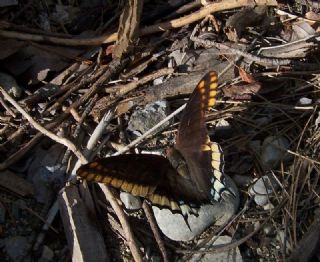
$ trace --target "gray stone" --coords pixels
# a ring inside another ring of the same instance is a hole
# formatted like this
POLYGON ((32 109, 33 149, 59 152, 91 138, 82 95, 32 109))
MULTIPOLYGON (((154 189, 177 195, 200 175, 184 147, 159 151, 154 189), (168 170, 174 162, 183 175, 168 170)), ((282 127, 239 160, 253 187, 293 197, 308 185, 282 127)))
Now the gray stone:
POLYGON ((6 210, 2 203, 0 201, 0 224, 4 224, 6 220, 6 210))
POLYGON ((186 57, 186 53, 180 50, 175 50, 171 52, 168 56, 175 61, 175 65, 178 66, 182 65, 183 63, 184 58, 186 57))
POLYGON ((260 206, 265 206, 269 201, 268 195, 255 195, 254 198, 255 203, 260 206))
POLYGON ((249 141, 249 146, 251 150, 258 154, 260 154, 261 148, 261 141, 259 140, 251 140, 253 141, 249 141))
POLYGON ((272 122, 272 118, 269 116, 265 117, 258 118, 254 120, 256 124, 256 125, 261 126, 267 125, 268 124, 272 122))
MULTIPOLYGON (((138 110, 133 113, 130 118, 128 125, 128 130, 132 131, 133 132, 138 132, 142 134, 144 133, 160 122, 162 120, 170 113, 169 105, 167 101, 157 101, 153 103, 151 103, 146 105, 144 109, 138 110)), ((169 121, 162 125, 159 130, 162 130, 170 125, 169 121)))
POLYGON ((279 164, 281 160, 286 160, 285 158, 287 149, 289 149, 289 143, 288 139, 282 136, 268 136, 263 142, 261 153, 261 160, 264 166, 264 167, 272 169, 276 168, 279 164))
POLYGON ((238 187, 245 187, 252 183, 252 178, 250 176, 240 175, 234 175, 232 178, 235 183, 238 187))
POLYGON ((33 182, 34 187, 36 200, 41 203, 45 203, 51 199, 57 191, 61 189, 64 183, 65 170, 61 165, 61 158, 65 149, 59 144, 55 144, 49 150, 37 149, 36 156, 28 170, 28 180, 33 182))
POLYGON ((14 237, 9 237, 5 239, 5 251, 12 261, 21 261, 27 254, 29 247, 29 241, 27 237, 19 236, 12 236, 14 237))
MULTIPOLYGON (((211 253, 209 252, 203 255, 199 254, 197 254, 193 255, 189 261, 192 262, 210 262, 214 261, 218 262, 242 262, 243 260, 238 247, 233 249, 222 252, 211 253)), ((210 242, 206 245, 205 246, 206 249, 218 245, 227 244, 231 242, 232 238, 228 236, 220 236, 213 242, 215 243, 210 242)))
POLYGON ((273 194, 273 190, 277 188, 278 185, 277 185, 276 181, 270 180, 269 176, 266 175, 262 177, 255 181, 255 183, 250 186, 248 191, 250 195, 254 196, 254 200, 258 206, 264 206, 268 204, 269 202, 269 196, 273 194))
POLYGON ((39 260, 37 261, 42 262, 47 262, 52 261, 54 256, 54 252, 47 246, 45 246, 47 245, 43 246, 43 248, 41 256, 39 260))
POLYGON ((288 236, 286 236, 285 232, 283 230, 279 230, 278 229, 277 234, 275 239, 280 243, 278 245, 279 249, 284 246, 286 247, 286 252, 290 252, 291 249, 292 251, 292 247, 289 240, 288 236))
POLYGON ((0 3, 0 7, 5 7, 9 6, 18 5, 18 1, 16 0, 1 0, 0 3))
MULTIPOLYGON (((320 126, 320 112, 319 110, 318 115, 315 121, 315 126, 317 130, 320 126)), ((320 104, 320 101, 319 102, 320 104)))
POLYGON ((308 105, 312 104, 312 99, 306 98, 307 97, 303 97, 299 99, 299 104, 302 105, 308 105))
POLYGON ((270 224, 268 224, 264 226, 263 229, 264 233, 268 236, 272 236, 276 234, 276 230, 274 226, 270 224))
POLYGON ((26 205, 25 201, 21 199, 17 199, 19 200, 14 201, 12 205, 11 212, 12 216, 17 220, 20 220, 21 218, 23 209, 26 205))
POLYGON ((263 195, 270 194, 274 191, 272 191, 272 186, 270 180, 268 176, 264 176, 255 181, 255 182, 249 189, 249 193, 252 195, 258 194, 263 195))
POLYGON ((2 86, 12 97, 16 98, 20 98, 22 93, 22 89, 19 86, 16 81, 11 75, 1 72, 0 73, 0 86, 2 86))
POLYGON ((142 206, 141 199, 139 197, 133 196, 133 195, 126 192, 121 192, 120 194, 120 198, 124 205, 125 205, 126 209, 131 210, 137 210, 141 208, 142 206))
POLYGON ((164 81, 164 77, 158 77, 160 78, 156 78, 153 82, 153 85, 159 85, 163 83, 164 81))
POLYGON ((264 205, 263 208, 263 209, 267 211, 270 210, 274 209, 275 208, 273 204, 272 203, 268 203, 264 205))
POLYGON ((169 238, 176 241, 188 241, 193 239, 204 231, 208 227, 214 223, 217 225, 222 225, 232 217, 238 209, 239 203, 239 195, 237 187, 229 177, 225 176, 227 188, 233 193, 227 191, 223 192, 221 201, 211 204, 201 205, 197 216, 193 215, 188 215, 187 219, 188 225, 183 216, 179 213, 173 213, 168 209, 161 209, 155 206, 152 207, 159 227, 163 233, 165 235, 169 238))
MULTIPOLYGON (((216 123, 214 130, 214 135, 215 137, 224 138, 229 137, 233 135, 234 130, 231 125, 227 120, 223 119, 219 119, 216 123)), ((209 131, 210 133, 210 130, 209 131)))

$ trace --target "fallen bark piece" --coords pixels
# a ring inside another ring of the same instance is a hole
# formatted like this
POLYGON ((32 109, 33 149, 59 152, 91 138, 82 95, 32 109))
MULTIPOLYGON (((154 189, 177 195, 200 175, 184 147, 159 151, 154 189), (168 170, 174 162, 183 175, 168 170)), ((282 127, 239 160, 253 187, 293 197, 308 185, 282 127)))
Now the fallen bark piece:
POLYGON ((26 180, 20 177, 14 173, 8 170, 7 170, 0 172, 0 186, 5 188, 19 195, 25 197, 23 196, 33 195, 34 193, 33 185, 26 180))
POLYGON ((138 34, 140 19, 142 11, 143 4, 143 0, 129 0, 126 4, 124 8, 123 12, 120 18, 120 22, 118 30, 118 39, 115 47, 113 51, 113 57, 117 58, 121 58, 123 54, 128 52, 130 47, 137 38, 138 34))
POLYGON ((99 261, 104 262, 109 260, 103 238, 102 233, 97 225, 96 219, 94 218, 94 214, 90 213, 84 202, 79 194, 78 188, 74 186, 68 186, 59 195, 59 206, 62 219, 72 259, 72 261, 99 261))
POLYGON ((257 6, 253 8, 251 7, 247 7, 233 15, 229 17, 229 18, 226 22, 226 26, 224 30, 229 40, 234 42, 238 42, 238 41, 241 37, 242 33, 246 30, 247 27, 251 26, 255 26, 259 25, 264 24, 266 19, 267 19, 267 7, 265 6, 257 6))

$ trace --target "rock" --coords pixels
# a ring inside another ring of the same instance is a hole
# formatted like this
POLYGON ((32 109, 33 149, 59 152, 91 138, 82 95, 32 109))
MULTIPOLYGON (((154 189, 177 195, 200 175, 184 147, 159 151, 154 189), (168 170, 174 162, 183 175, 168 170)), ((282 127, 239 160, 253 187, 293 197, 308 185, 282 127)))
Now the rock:
POLYGON ((255 195, 254 198, 255 203, 260 206, 261 206, 261 207, 266 205, 268 203, 269 199, 267 195, 255 195))
POLYGON ((229 191, 222 192, 222 201, 211 204, 202 205, 199 210, 198 216, 192 215, 188 215, 187 219, 188 225, 183 216, 179 213, 173 213, 168 209, 161 209, 155 206, 152 207, 159 227, 163 233, 165 235, 169 238, 176 241, 188 241, 193 239, 204 231, 209 226, 214 223, 217 225, 223 224, 233 216, 237 210, 239 205, 239 195, 238 190, 233 181, 229 177, 225 176, 227 188, 233 193, 232 195, 229 191))
POLYGON ((11 213, 12 215, 16 220, 20 220, 22 215, 23 209, 26 205, 25 201, 21 199, 19 199, 15 201, 12 204, 11 213))
POLYGON ((308 105, 312 104, 312 99, 306 98, 307 97, 303 97, 299 99, 299 104, 302 105, 308 105))
POLYGON ((1 72, 0 73, 0 86, 1 86, 14 98, 20 98, 22 93, 22 89, 19 86, 16 81, 11 75, 1 72))
POLYGON ((6 210, 3 204, 0 202, 0 224, 4 224, 6 220, 6 210))
POLYGON ((126 209, 131 210, 137 210, 141 208, 142 208, 141 198, 134 196, 133 195, 126 192, 121 192, 120 194, 120 198, 124 205, 125 205, 126 209))
POLYGON ((189 54, 184 51, 182 51, 179 49, 173 51, 168 55, 170 59, 168 65, 169 68, 178 68, 178 71, 181 72, 187 72, 191 71, 194 66, 194 63, 196 58, 190 54, 189 54))
MULTIPOLYGON (((229 250, 223 252, 209 253, 203 255, 199 254, 196 254, 191 257, 188 261, 192 262, 196 262, 200 261, 203 262, 221 261, 228 262, 228 261, 233 262, 242 262, 243 260, 238 247, 237 248, 229 250)), ((213 247, 217 245, 226 244, 231 242, 232 238, 228 236, 219 236, 214 243, 210 242, 206 245, 204 246, 209 249, 211 248, 209 247, 213 247)))
MULTIPOLYGON (((318 115, 315 121, 315 126, 317 130, 320 126, 320 112, 319 110, 318 115)), ((320 101, 319 102, 320 104, 320 101)))
POLYGON ((263 208, 263 209, 267 211, 267 210, 271 210, 275 208, 273 204, 272 203, 268 203, 264 205, 263 208))
POLYGON ((39 260, 37 261, 42 262, 48 262, 53 260, 54 254, 54 253, 48 246, 44 245, 43 248, 41 256, 39 260))
POLYGON ((17 5, 19 4, 17 0, 7 0, 3 1, 0 1, 0 7, 6 7, 10 6, 17 5))
POLYGON ((252 178, 250 176, 240 175, 236 175, 232 176, 232 178, 235 183, 238 187, 245 187, 252 183, 252 178))
POLYGON ((269 177, 265 175, 257 180, 255 182, 249 189, 249 193, 252 195, 258 194, 261 195, 271 194, 273 192, 272 187, 272 186, 276 186, 271 182, 269 177))
POLYGON ((267 237, 268 236, 272 236, 276 234, 276 230, 274 226, 270 224, 268 224, 264 226, 263 229, 263 230, 267 237))
POLYGON ((41 149, 41 148, 36 152, 36 156, 28 170, 28 180, 32 182, 34 186, 35 196, 36 200, 41 203, 45 203, 51 199, 57 191, 63 187, 64 183, 65 170, 61 165, 61 158, 65 149, 60 144, 55 144, 47 150, 41 149))
POLYGON ((260 155, 261 147, 261 141, 259 140, 251 140, 253 141, 249 141, 249 146, 251 150, 260 155))
POLYGON ((280 248, 285 246, 286 248, 286 252, 290 252, 291 249, 292 251, 292 246, 290 245, 290 241, 288 241, 288 236, 286 236, 285 232, 283 230, 279 230, 278 229, 277 234, 275 239, 281 244, 278 244, 279 248, 280 250, 280 248))
POLYGON ((163 76, 158 78, 157 78, 153 81, 153 85, 159 85, 163 83, 164 81, 164 77, 163 76))
MULTIPOLYGON (((142 134, 144 133, 160 122, 162 120, 170 113, 168 101, 157 101, 153 103, 151 103, 146 105, 144 109, 138 110, 136 111, 132 114, 128 124, 128 130, 132 131, 133 132, 138 132, 142 134)), ((169 121, 162 125, 159 130, 163 130, 164 129, 170 125, 169 121)))
POLYGON ((254 121, 256 125, 261 127, 262 126, 268 125, 268 124, 272 122, 272 117, 268 116, 264 117, 261 117, 254 120, 254 121))
POLYGON ((264 176, 260 178, 254 183, 254 184, 249 187, 249 194, 253 196, 254 196, 254 200, 258 206, 264 206, 270 202, 268 200, 270 195, 273 194, 273 188, 277 188, 277 185, 275 181, 270 181, 270 180, 269 176, 264 176))
POLYGON ((269 168, 272 169, 276 168, 279 164, 281 160, 285 160, 286 150, 289 149, 289 143, 288 139, 282 136, 268 136, 263 142, 261 153, 261 160, 265 168, 269 168))
POLYGON ((214 131, 215 137, 223 138, 227 138, 233 135, 234 130, 231 125, 227 120, 223 119, 219 119, 216 124, 215 127, 215 133, 214 131))
POLYGON ((12 261, 20 261, 26 256, 30 245, 29 246, 29 241, 27 237, 21 236, 12 236, 14 237, 9 237, 5 239, 5 251, 12 261))

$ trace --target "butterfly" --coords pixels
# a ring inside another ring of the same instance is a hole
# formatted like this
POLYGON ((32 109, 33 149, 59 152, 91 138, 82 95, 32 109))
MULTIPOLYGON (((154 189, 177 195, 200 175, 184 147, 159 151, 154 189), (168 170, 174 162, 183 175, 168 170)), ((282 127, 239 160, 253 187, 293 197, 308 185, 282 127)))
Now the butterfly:
POLYGON ((190 213, 197 214, 196 207, 203 203, 216 202, 220 200, 222 192, 226 189, 223 179, 223 165, 224 167, 223 155, 220 147, 217 143, 210 141, 206 127, 205 118, 205 112, 216 104, 218 80, 217 75, 215 71, 209 71, 200 81, 191 95, 182 116, 176 138, 176 142, 175 146, 166 150, 166 157, 152 154, 129 154, 109 157, 96 160, 80 167, 77 172, 78 176, 88 181, 93 181, 106 184, 136 196, 142 197, 159 207, 169 208, 173 212, 180 212, 184 215, 190 213))

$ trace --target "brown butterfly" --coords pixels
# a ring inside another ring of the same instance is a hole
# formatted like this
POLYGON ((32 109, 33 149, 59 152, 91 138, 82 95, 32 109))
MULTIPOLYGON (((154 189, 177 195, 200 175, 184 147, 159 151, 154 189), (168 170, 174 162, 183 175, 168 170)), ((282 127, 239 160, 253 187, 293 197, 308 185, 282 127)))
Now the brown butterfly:
POLYGON ((217 88, 217 72, 211 71, 204 76, 191 95, 186 107, 183 112, 182 118, 178 130, 175 147, 167 149, 167 158, 161 156, 150 154, 130 154, 110 157, 97 160, 82 166, 77 170, 77 175, 89 181, 94 181, 107 184, 132 194, 133 195, 142 197, 150 201, 153 205, 170 208, 173 211, 181 211, 183 215, 190 213, 196 213, 194 207, 198 207, 202 203, 219 201, 222 191, 226 190, 223 181, 222 173, 224 162, 220 147, 217 143, 211 142, 207 132, 205 121, 205 111, 216 104, 217 88))

